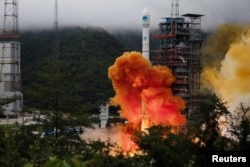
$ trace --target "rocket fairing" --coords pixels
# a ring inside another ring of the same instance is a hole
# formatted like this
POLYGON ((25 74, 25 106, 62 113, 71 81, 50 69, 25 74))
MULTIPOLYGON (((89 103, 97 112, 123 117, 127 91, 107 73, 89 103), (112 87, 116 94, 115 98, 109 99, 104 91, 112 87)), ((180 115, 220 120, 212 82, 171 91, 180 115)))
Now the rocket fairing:
POLYGON ((142 13, 142 29, 143 27, 142 32, 142 53, 145 58, 149 60, 149 34, 150 18, 150 14, 148 9, 146 8, 145 7, 142 13))

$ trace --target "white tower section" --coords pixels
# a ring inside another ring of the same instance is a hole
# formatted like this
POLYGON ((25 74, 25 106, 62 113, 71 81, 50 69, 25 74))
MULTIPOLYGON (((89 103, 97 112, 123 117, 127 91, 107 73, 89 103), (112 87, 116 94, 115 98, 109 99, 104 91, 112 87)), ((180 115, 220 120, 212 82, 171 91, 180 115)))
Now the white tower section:
POLYGON ((142 33, 142 53, 145 58, 149 60, 149 34, 150 18, 150 14, 148 9, 146 8, 145 7, 142 13, 142 28, 143 26, 142 33))
POLYGON ((102 105, 100 107, 100 113, 99 117, 101 121, 100 129, 101 128, 106 128, 108 117, 109 119, 109 106, 107 103, 106 106, 102 105))
POLYGON ((4 104, 2 104, 2 108, 5 110, 3 114, 15 115, 22 110, 22 102, 23 96, 21 92, 20 91, 21 74, 20 69, 20 43, 16 41, 1 41, 0 44, 0 99, 4 100, 4 104))

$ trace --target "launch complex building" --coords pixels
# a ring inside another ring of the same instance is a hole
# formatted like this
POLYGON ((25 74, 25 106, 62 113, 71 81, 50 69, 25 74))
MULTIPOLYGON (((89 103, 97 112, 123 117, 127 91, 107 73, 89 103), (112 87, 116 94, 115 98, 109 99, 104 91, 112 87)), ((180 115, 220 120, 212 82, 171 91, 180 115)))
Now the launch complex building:
POLYGON ((159 41, 158 48, 150 51, 150 55, 148 55, 149 46, 148 35, 146 30, 144 29, 149 27, 149 22, 144 18, 150 18, 148 10, 144 8, 142 22, 143 22, 142 47, 142 53, 145 54, 144 57, 149 59, 152 65, 163 65, 169 67, 172 71, 175 78, 175 82, 172 86, 173 94, 182 97, 186 102, 186 106, 185 113, 188 117, 188 113, 191 111, 197 110, 198 105, 197 104, 200 99, 200 84, 201 62, 201 48, 202 44, 201 27, 201 19, 203 15, 199 14, 185 14, 179 17, 179 5, 178 0, 173 0, 172 3, 171 13, 171 17, 163 18, 163 22, 159 22, 159 27, 158 34, 152 37, 159 41))
POLYGON ((164 22, 159 23, 159 29, 158 33, 154 38, 158 39, 160 44, 158 49, 152 51, 151 55, 150 60, 153 65, 166 65, 171 69, 176 80, 175 81, 172 88, 174 94, 182 97, 186 102, 186 111, 193 110, 197 107, 197 101, 199 96, 200 86, 200 77, 201 67, 200 63, 202 38, 201 37, 201 17, 204 15, 196 14, 186 14, 181 17, 176 17, 164 18, 164 22))

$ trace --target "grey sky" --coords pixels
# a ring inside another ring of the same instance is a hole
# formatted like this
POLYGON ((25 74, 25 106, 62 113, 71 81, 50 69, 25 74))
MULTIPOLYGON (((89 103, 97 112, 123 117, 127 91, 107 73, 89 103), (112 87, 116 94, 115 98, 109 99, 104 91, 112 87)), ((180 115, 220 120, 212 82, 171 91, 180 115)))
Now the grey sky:
MULTIPOLYGON (((171 0, 58 0, 59 4, 59 26, 66 25, 75 25, 84 27, 89 26, 98 26, 107 29, 114 28, 130 28, 137 29, 141 28, 141 16, 142 10, 146 7, 150 10, 151 18, 151 27, 156 28, 162 17, 169 17, 171 13, 171 0)), ((202 18, 202 30, 209 30, 213 29, 218 25, 224 23, 238 22, 239 23, 250 23, 250 0, 179 0, 180 5, 179 10, 180 15, 187 13, 192 13, 203 14, 206 16, 202 18)), ((20 29, 24 29, 32 27, 42 28, 53 27, 54 9, 54 0, 19 0, 19 25, 20 29)), ((1 0, 0 9, 0 29, 2 29, 3 18, 4 0, 1 0)))

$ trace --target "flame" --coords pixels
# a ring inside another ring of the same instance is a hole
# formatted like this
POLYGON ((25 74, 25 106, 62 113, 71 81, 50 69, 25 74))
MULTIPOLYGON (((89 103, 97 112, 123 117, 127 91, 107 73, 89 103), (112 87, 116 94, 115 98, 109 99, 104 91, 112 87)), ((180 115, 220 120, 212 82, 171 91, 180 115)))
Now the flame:
POLYGON ((131 136, 135 130, 142 130, 155 125, 164 124, 162 125, 180 126, 185 124, 185 117, 180 113, 185 107, 185 103, 183 99, 179 97, 173 96, 171 86, 174 81, 174 78, 170 69, 165 66, 151 66, 150 62, 146 59, 138 52, 127 52, 117 58, 114 64, 108 70, 108 76, 112 81, 113 86, 116 93, 115 97, 110 100, 113 105, 119 105, 121 108, 120 115, 128 120, 128 124, 124 128, 122 132, 121 142, 125 151, 134 150, 138 148, 132 140, 131 142, 131 136))

